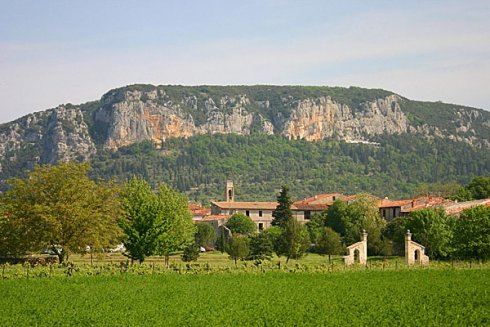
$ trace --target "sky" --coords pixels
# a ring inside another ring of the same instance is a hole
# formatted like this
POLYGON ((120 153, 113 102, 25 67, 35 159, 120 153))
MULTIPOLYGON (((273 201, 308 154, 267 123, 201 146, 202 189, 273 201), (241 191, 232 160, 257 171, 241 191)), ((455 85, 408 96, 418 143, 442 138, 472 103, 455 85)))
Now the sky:
POLYGON ((139 1, 113 0, 83 1, 31 0, 0 0, 0 123, 8 122, 32 112, 49 109, 64 103, 78 104, 98 99, 110 89, 138 83, 161 85, 173 84, 186 85, 253 85, 257 84, 351 86, 386 89, 415 100, 448 102, 490 110, 490 1, 486 0, 410 0, 347 0, 341 1, 315 0, 221 0, 194 1, 186 0, 139 1))

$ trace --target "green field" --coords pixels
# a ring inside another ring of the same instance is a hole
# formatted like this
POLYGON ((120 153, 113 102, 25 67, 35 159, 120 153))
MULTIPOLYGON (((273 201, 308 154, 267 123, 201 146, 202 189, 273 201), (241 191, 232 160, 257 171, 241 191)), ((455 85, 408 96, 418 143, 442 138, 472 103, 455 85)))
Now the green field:
POLYGON ((44 278, 20 278, 0 280, 0 326, 60 326, 78 325, 137 326, 142 325, 157 326, 318 326, 393 325, 428 326, 432 325, 447 326, 490 325, 490 269, 429 269, 375 270, 351 270, 343 272, 319 273, 275 271, 250 273, 235 271, 229 272, 188 274, 168 273, 143 275, 123 273, 111 275, 44 278))

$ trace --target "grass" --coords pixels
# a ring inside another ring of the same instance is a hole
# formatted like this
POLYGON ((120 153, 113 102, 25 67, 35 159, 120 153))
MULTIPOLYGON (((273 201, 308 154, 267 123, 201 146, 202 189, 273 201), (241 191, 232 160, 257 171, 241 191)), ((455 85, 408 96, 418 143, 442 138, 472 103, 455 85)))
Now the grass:
POLYGON ((274 271, 263 273, 161 274, 150 275, 120 274, 95 277, 82 276, 53 278, 12 279, 0 281, 0 326, 138 326, 142 325, 155 326, 315 326, 329 325, 336 326, 371 325, 449 326, 490 325, 490 274, 488 269, 430 269, 390 270, 390 271, 369 270, 326 273, 319 273, 274 271))

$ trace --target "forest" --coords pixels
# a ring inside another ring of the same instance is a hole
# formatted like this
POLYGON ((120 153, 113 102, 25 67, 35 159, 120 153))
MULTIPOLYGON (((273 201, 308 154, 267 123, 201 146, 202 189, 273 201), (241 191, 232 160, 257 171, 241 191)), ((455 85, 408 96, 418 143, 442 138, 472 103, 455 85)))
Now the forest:
POLYGON ((281 136, 251 135, 247 136, 233 135, 205 135, 182 139, 168 139, 159 150, 149 141, 131 145, 114 152, 102 151, 91 161, 94 178, 126 180, 132 175, 142 176, 154 185, 164 182, 185 193, 190 200, 207 204, 212 200, 221 200, 226 177, 232 177, 235 182, 237 201, 256 200, 266 201, 274 199, 279 190, 278 185, 289 185, 293 199, 321 193, 340 192, 347 194, 367 192, 380 197, 400 198, 428 194, 450 196, 463 184, 468 183, 474 176, 485 176, 490 174, 490 150, 478 149, 464 143, 438 138, 431 140, 405 134, 398 136, 383 135, 375 140, 378 144, 353 144, 335 140, 312 142, 300 140, 289 140, 281 136))

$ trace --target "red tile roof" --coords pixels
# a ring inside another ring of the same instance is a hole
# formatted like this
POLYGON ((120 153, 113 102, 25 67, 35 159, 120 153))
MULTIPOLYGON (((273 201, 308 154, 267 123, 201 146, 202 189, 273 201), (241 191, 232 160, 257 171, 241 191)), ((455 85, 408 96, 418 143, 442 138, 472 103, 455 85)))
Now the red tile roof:
POLYGON ((411 201, 413 200, 395 200, 383 199, 378 201, 378 208, 384 208, 401 207, 406 205, 413 202, 411 201))
POLYGON ((227 220, 232 216, 230 215, 210 215, 205 217, 200 221, 208 221, 223 220, 227 220))
POLYGON ((226 209, 231 210, 235 209, 240 209, 263 210, 275 210, 278 204, 277 202, 211 202, 213 206, 214 205, 222 209, 226 209))

